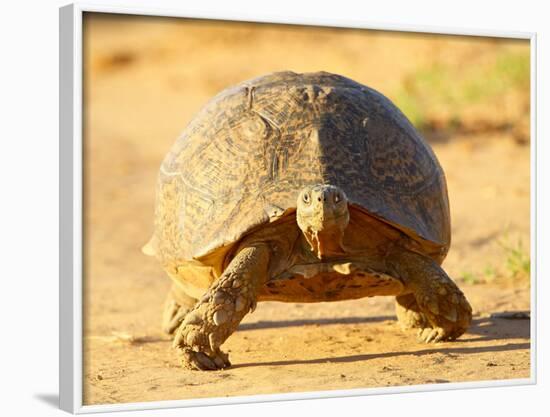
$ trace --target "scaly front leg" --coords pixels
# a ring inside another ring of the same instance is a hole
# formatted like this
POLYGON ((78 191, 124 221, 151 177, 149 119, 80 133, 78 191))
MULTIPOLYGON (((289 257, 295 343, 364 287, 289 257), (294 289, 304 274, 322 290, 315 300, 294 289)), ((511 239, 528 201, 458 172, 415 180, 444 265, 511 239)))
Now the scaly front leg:
POLYGON ((389 267, 405 284, 406 292, 397 297, 398 308, 397 313, 403 327, 419 327, 419 338, 426 342, 436 342, 456 339, 465 332, 471 323, 472 315, 472 309, 463 293, 439 265, 430 258, 416 253, 405 251, 397 251, 388 256, 386 260, 389 267))
POLYGON ((213 370, 225 368, 231 365, 226 354, 219 349, 222 343, 235 331, 242 319, 250 310, 254 310, 256 303, 256 294, 258 287, 266 281, 268 268, 271 252, 267 245, 259 244, 241 249, 220 277, 187 315, 178 330, 173 345, 181 353, 182 365, 187 368, 203 370, 213 370))

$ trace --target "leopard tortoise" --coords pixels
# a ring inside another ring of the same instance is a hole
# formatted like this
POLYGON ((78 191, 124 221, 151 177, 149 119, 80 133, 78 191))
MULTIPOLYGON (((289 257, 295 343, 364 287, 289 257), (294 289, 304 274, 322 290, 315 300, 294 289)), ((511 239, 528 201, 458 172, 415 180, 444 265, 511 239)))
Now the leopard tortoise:
POLYGON ((340 75, 323 72, 309 73, 277 72, 244 82, 219 93, 196 115, 162 162, 157 184, 154 235, 143 250, 158 259, 173 282, 165 304, 163 330, 174 335, 174 346, 180 352, 183 366, 193 369, 209 370, 225 368, 231 364, 220 346, 237 328, 244 316, 255 309, 257 301, 310 302, 333 301, 375 296, 396 296, 396 314, 403 328, 418 328, 419 337, 427 343, 455 339, 465 332, 471 321, 471 307, 459 288, 440 266, 450 246, 450 218, 445 176, 432 150, 398 108, 381 93, 340 75))

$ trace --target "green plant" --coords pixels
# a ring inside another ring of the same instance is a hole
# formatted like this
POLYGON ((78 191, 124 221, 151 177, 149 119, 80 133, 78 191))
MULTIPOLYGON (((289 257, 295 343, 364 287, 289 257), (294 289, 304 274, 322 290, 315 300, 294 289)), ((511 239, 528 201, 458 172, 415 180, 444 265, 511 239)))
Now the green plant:
POLYGON ((498 243, 505 252, 506 256, 505 265, 510 277, 513 278, 528 278, 530 275, 530 256, 523 246, 522 240, 518 239, 515 243, 511 242, 507 234, 502 238, 498 243))
POLYGON ((487 265, 483 271, 483 275, 485 283, 486 282, 490 282, 494 281, 497 277, 497 273, 495 268, 493 266, 489 265, 487 265))
POLYGON ((480 284, 492 282, 497 278, 497 272, 495 268, 491 265, 487 265, 482 272, 478 274, 468 271, 462 273, 459 277, 459 279, 468 284, 480 284))
POLYGON ((430 65, 420 68, 406 76, 400 88, 391 96, 398 106, 417 128, 422 129, 429 127, 431 121, 435 118, 452 128, 454 123, 462 118, 466 110, 473 105, 491 109, 498 108, 504 95, 513 91, 524 93, 528 91, 530 76, 530 63, 528 51, 505 50, 495 53, 489 62, 479 65, 460 66, 442 63, 435 61, 430 65))
POLYGON ((476 275, 471 272, 464 272, 460 275, 460 279, 464 282, 468 284, 479 284, 480 282, 476 275))

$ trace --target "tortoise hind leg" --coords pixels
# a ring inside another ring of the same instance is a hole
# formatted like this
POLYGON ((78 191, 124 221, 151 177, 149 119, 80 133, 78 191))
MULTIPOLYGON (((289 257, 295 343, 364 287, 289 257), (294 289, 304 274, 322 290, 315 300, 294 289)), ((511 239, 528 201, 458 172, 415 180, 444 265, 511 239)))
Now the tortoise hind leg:
POLYGON ((176 283, 173 283, 171 288, 168 293, 164 305, 162 324, 162 330, 167 334, 172 335, 182 322, 189 311, 193 308, 197 301, 196 299, 186 294, 182 289, 178 287, 176 283))

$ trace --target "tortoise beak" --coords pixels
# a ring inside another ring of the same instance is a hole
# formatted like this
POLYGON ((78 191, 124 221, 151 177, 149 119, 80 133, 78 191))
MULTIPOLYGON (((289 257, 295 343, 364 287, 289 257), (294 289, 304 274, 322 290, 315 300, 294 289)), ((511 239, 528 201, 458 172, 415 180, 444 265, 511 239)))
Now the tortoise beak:
POLYGON ((334 213, 333 207, 327 207, 327 204, 323 203, 324 204, 320 204, 319 210, 316 217, 319 221, 315 224, 317 231, 321 231, 328 230, 334 228, 337 224, 337 218, 334 213))

